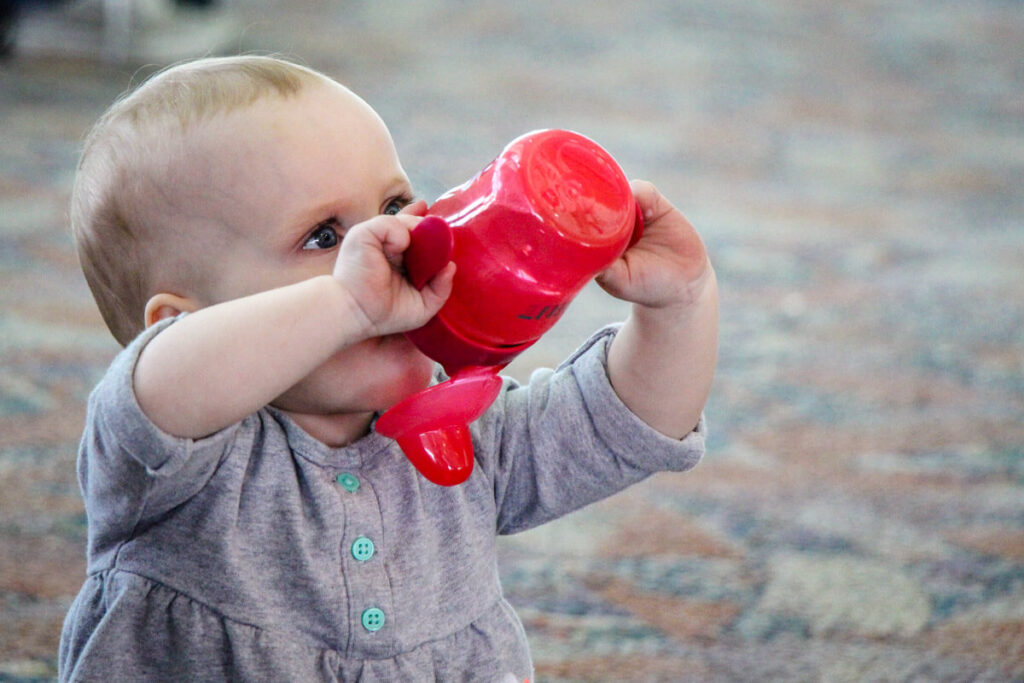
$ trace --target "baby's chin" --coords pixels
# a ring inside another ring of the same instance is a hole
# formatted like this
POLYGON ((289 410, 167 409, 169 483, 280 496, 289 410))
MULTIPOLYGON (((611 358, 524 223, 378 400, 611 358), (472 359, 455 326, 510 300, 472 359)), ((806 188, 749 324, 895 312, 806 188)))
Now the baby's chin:
POLYGON ((387 350, 381 356, 385 361, 378 376, 373 379, 375 392, 371 392, 372 407, 377 410, 383 410, 431 385, 433 379, 435 366, 435 362, 422 353, 402 335, 395 335, 381 340, 387 350))
POLYGON ((428 387, 431 383, 434 371, 434 362, 420 352, 405 339, 385 341, 371 357, 362 359, 354 364, 339 357, 336 363, 330 361, 273 401, 274 407, 293 412, 322 415, 349 413, 371 413, 385 410, 400 401, 428 387))

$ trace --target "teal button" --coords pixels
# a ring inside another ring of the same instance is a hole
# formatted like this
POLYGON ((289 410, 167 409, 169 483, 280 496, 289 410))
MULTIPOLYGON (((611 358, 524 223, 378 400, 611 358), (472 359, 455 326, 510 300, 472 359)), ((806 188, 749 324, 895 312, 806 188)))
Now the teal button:
POLYGON ((357 491, 360 486, 360 482, 359 479, 350 473, 345 472, 338 475, 336 479, 337 483, 341 485, 348 492, 353 493, 357 491))
POLYGON ((359 536, 353 543, 351 547, 351 551, 354 558, 360 562, 368 560, 373 556, 375 548, 373 542, 368 538, 364 536, 359 536))
POLYGON ((385 621, 385 615, 379 608, 369 608, 362 613, 361 623, 367 631, 374 632, 383 628, 385 621))

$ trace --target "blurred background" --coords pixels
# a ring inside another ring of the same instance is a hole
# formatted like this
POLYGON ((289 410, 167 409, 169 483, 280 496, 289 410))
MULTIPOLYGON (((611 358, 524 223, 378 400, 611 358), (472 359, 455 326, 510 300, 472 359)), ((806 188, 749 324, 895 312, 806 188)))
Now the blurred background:
MULTIPOLYGON (((473 175, 515 136, 538 127, 575 128, 608 148, 630 176, 651 179, 685 212, 706 239, 723 291, 720 366, 708 413, 711 435, 705 462, 689 474, 664 474, 556 523, 503 541, 500 561, 506 593, 525 621, 540 681, 771 680, 1022 680, 1024 663, 1024 4, 1017 0, 853 0, 841 3, 794 0, 407 2, 97 0, 3 4, 0 113, 0 681, 51 680, 61 621, 84 576, 85 521, 73 467, 87 394, 116 351, 78 270, 65 211, 80 143, 90 124, 119 93, 165 64, 197 54, 279 52, 323 71, 358 91, 388 121, 407 170, 427 199, 473 175)), ((522 378, 536 365, 557 363, 594 329, 629 312, 597 289, 587 289, 552 332, 510 369, 522 378)))

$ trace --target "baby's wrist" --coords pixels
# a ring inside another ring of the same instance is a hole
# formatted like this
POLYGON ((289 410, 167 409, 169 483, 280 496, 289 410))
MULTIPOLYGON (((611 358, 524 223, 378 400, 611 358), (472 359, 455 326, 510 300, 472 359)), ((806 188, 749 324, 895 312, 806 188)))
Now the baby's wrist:
POLYGON ((332 328, 340 331, 338 346, 345 346, 374 336, 372 323, 347 285, 333 276, 323 275, 312 279, 321 313, 333 322, 338 322, 332 328))
POLYGON ((709 262, 697 278, 672 288, 672 293, 664 298, 643 303, 635 302, 633 310, 641 315, 649 315, 657 318, 670 319, 676 317, 685 319, 707 303, 717 303, 717 285, 715 273, 709 262))

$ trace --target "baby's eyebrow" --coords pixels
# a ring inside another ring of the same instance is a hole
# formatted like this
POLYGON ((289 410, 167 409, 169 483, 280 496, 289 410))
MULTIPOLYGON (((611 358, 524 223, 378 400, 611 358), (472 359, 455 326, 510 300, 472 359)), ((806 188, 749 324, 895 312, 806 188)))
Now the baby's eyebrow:
POLYGON ((414 194, 411 180, 403 175, 397 174, 390 179, 384 182, 382 186, 392 189, 399 189, 410 194, 414 194))
POLYGON ((301 228, 308 229, 329 219, 333 219, 342 224, 344 223, 343 219, 346 211, 346 206, 334 201, 318 205, 302 213, 302 217, 298 222, 297 229, 301 228))

